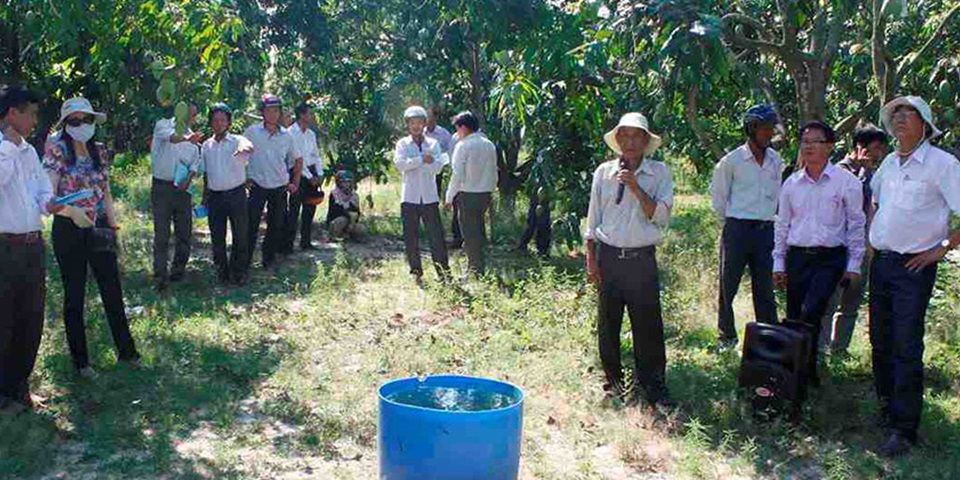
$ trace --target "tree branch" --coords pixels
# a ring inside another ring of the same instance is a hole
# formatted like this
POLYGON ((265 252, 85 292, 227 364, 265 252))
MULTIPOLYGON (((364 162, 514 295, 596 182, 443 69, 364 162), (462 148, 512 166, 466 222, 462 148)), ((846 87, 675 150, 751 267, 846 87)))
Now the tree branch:
POLYGON ((931 37, 927 41, 920 49, 913 54, 909 54, 906 58, 911 58, 911 60, 903 63, 897 70, 897 78, 902 78, 907 71, 915 62, 919 58, 926 55, 927 51, 932 47, 936 40, 940 39, 947 24, 950 20, 960 12, 960 4, 957 4, 945 15, 931 37))
POLYGON ((721 20, 721 24, 724 31, 728 32, 725 36, 732 45, 742 48, 750 49, 778 56, 783 56, 783 49, 782 45, 777 44, 770 40, 772 37, 767 31, 762 23, 752 18, 745 15, 735 13, 731 13, 723 16, 721 20), (733 27, 738 24, 746 25, 756 30, 762 39, 756 40, 748 38, 744 35, 737 33, 733 27))
POLYGON ((781 44, 785 50, 798 51, 797 42, 797 37, 798 33, 796 24, 792 21, 796 18, 792 6, 794 2, 787 0, 777 0, 777 5, 781 20, 783 35, 781 44))

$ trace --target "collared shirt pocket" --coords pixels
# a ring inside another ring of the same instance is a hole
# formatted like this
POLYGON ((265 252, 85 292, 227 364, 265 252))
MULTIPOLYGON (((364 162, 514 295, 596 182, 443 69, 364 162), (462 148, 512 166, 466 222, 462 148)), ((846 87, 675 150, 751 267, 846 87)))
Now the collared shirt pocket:
POLYGON ((819 217, 825 226, 836 227, 840 225, 843 219, 844 209, 844 202, 841 194, 837 193, 827 198, 817 202, 817 208, 819 212, 819 217))
POLYGON ((936 202, 935 188, 929 181, 919 180, 904 179, 900 183, 898 190, 897 201, 899 207, 909 211, 918 211, 930 208, 936 202))

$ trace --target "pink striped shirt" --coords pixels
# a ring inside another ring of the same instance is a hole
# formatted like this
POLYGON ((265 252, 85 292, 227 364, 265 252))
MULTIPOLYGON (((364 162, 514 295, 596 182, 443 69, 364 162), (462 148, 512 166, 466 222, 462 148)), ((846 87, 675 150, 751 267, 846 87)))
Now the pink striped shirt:
POLYGON ((779 210, 775 224, 774 272, 785 271, 785 257, 789 247, 831 247, 846 246, 848 250, 847 271, 859 273, 865 250, 865 225, 866 219, 863 209, 863 192, 861 182, 851 173, 834 165, 828 165, 816 182, 803 169, 793 174, 783 183, 779 200, 779 210))

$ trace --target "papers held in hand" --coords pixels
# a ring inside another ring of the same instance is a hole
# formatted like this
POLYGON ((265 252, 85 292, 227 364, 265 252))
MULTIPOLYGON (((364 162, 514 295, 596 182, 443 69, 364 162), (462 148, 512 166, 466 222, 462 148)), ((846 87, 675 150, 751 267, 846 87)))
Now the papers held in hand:
POLYGON ((71 205, 77 202, 90 198, 94 195, 94 191, 91 189, 83 189, 76 192, 56 198, 52 201, 56 205, 71 205))

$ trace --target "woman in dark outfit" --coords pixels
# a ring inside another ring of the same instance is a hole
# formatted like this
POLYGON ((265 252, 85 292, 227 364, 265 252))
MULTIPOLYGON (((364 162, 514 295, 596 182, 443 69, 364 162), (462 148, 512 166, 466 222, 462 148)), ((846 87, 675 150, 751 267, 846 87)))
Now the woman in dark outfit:
POLYGON ((45 149, 44 164, 52 183, 55 195, 63 196, 87 190, 93 193, 87 198, 76 202, 62 212, 53 220, 52 237, 55 256, 60 267, 64 293, 64 321, 69 348, 74 366, 83 378, 94 377, 87 349, 84 316, 85 291, 88 264, 96 279, 120 361, 136 364, 139 358, 130 331, 123 298, 117 254, 116 232, 118 228, 109 184, 107 159, 103 148, 94 141, 95 124, 104 120, 106 115, 94 111, 86 99, 74 98, 65 102, 61 109, 61 129, 49 138, 45 149))
POLYGON ((331 194, 326 222, 331 238, 349 238, 356 241, 361 240, 366 231, 364 226, 359 224, 360 210, 360 200, 354 188, 353 175, 347 171, 339 171, 336 175, 336 187, 331 194))

